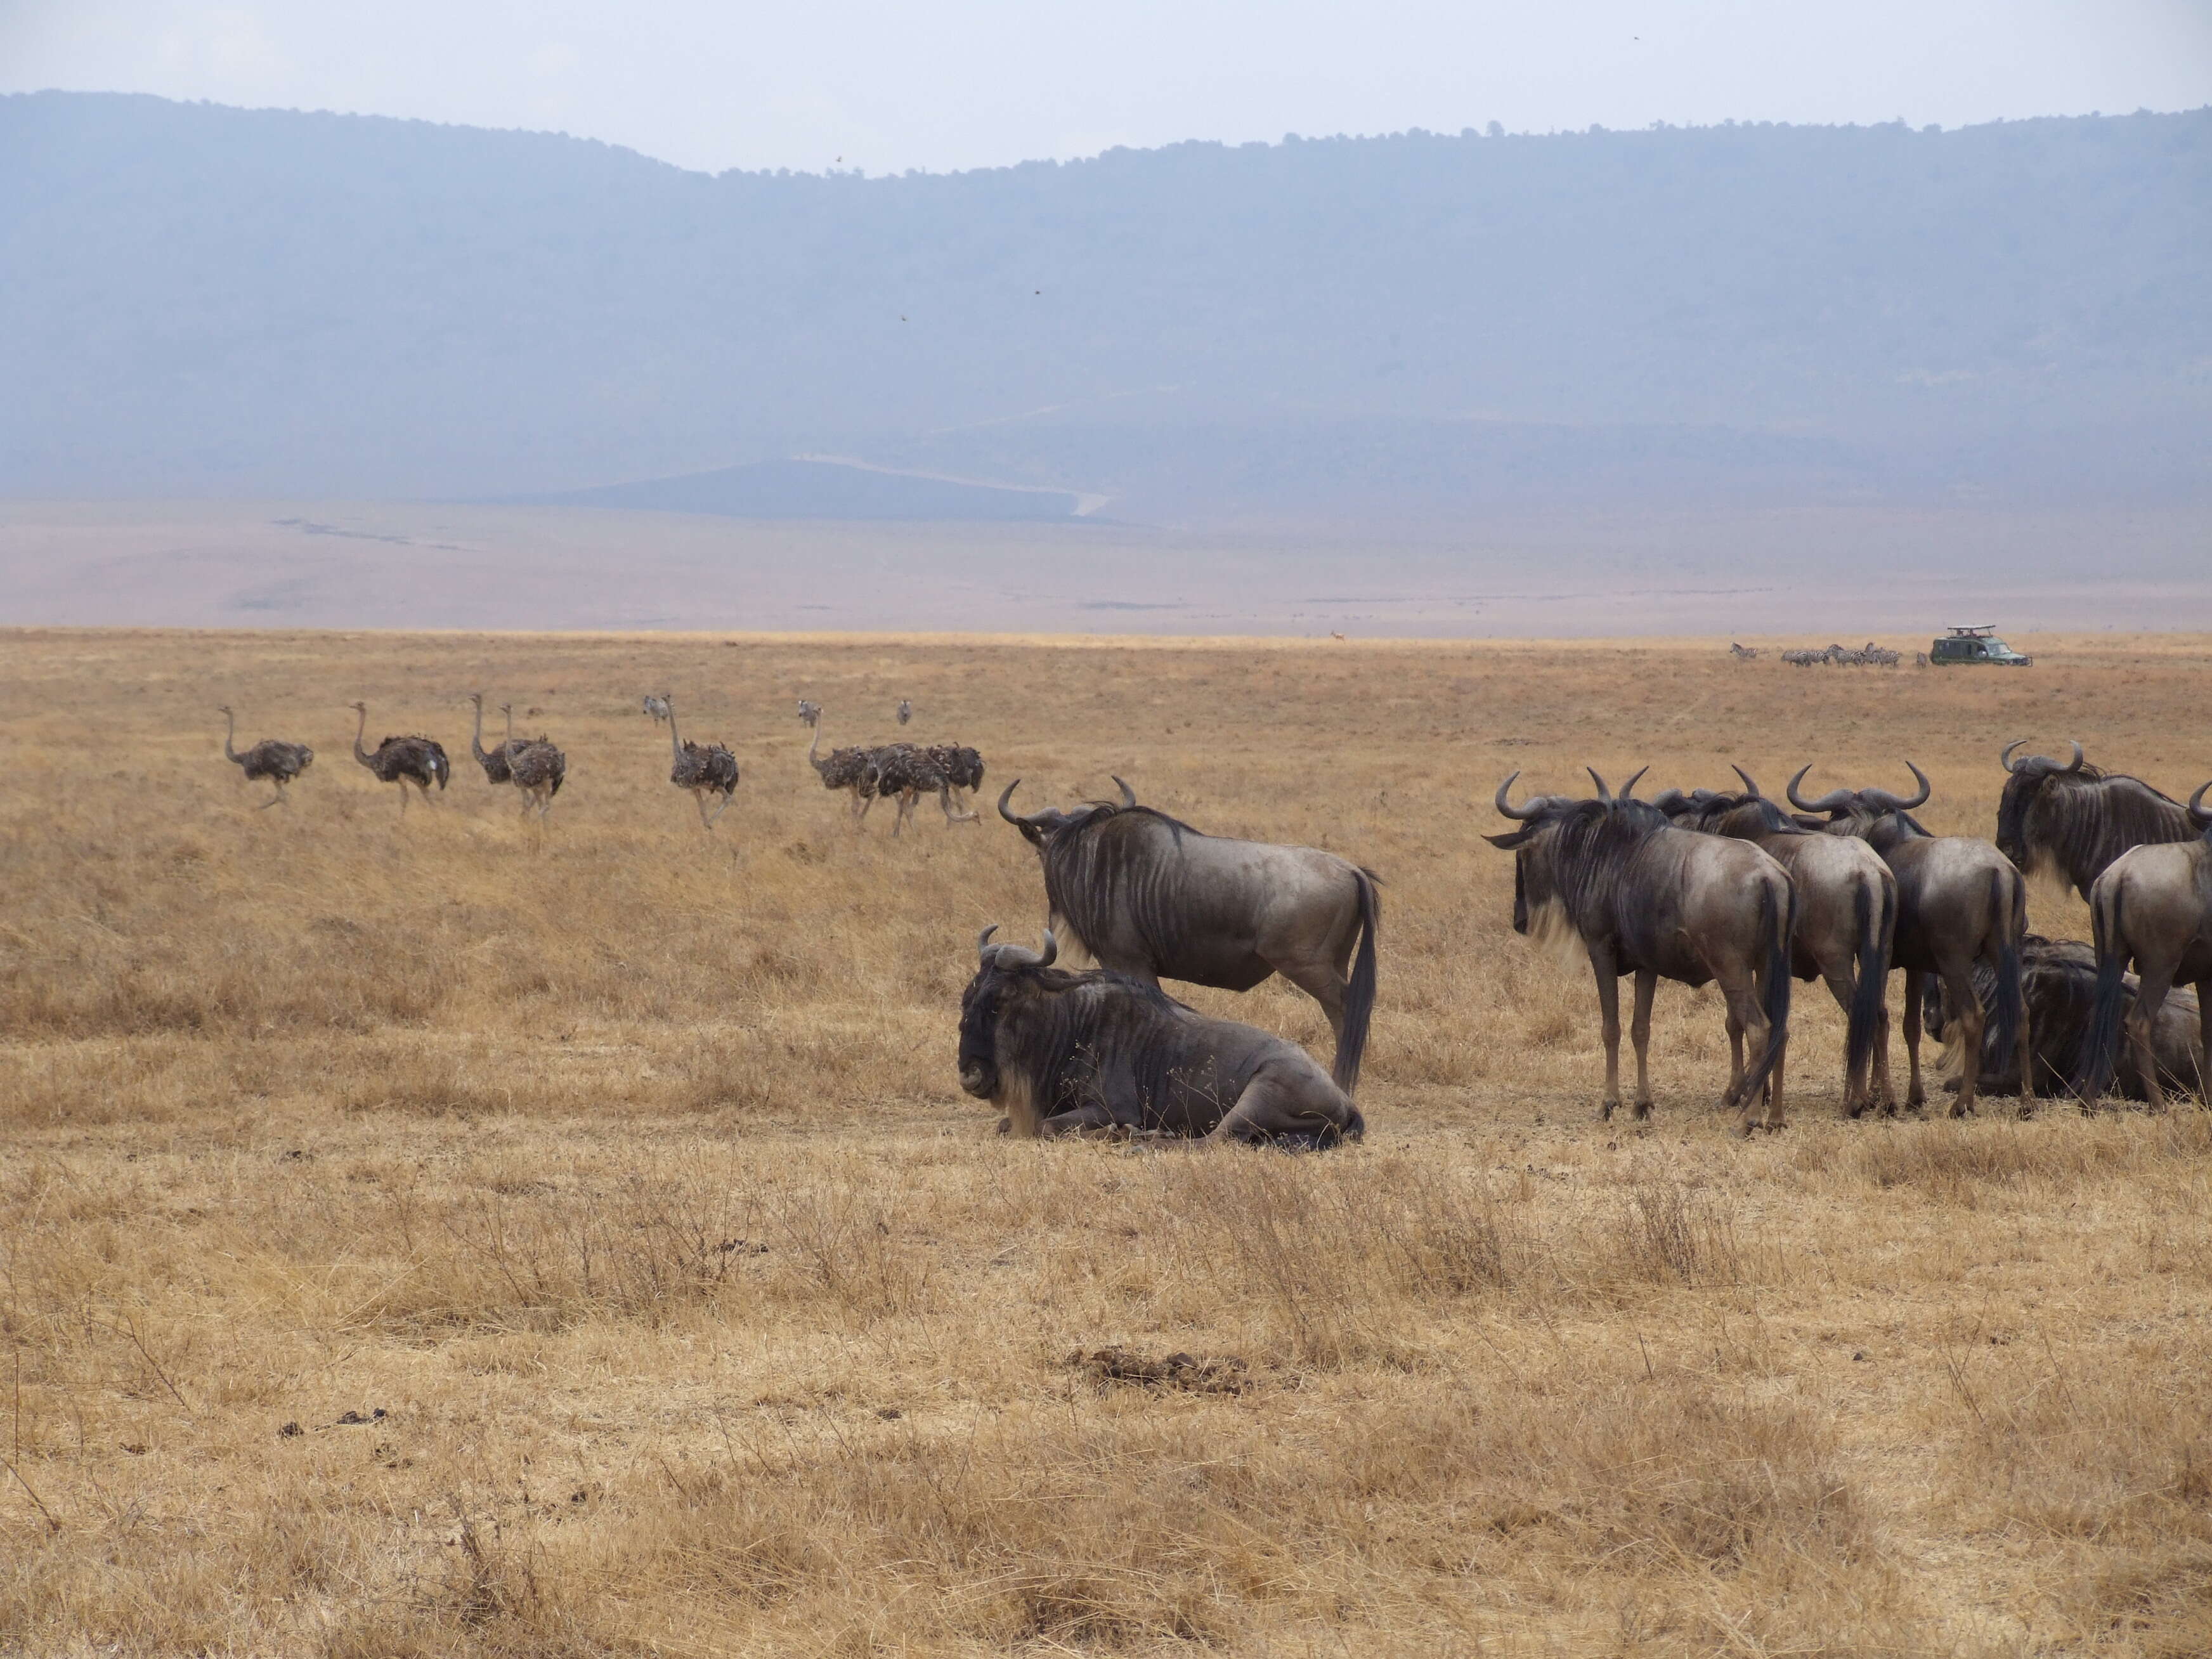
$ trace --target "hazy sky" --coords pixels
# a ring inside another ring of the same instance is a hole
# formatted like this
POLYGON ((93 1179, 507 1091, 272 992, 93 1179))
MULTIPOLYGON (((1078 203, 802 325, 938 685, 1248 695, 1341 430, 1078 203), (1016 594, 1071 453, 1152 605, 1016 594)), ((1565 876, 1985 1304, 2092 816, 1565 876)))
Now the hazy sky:
POLYGON ((839 4, 687 0, 0 0, 0 88, 134 90, 239 105, 332 109, 568 132, 616 142, 692 167, 956 168, 1201 137, 1232 140, 1502 124, 1515 131, 1750 119, 1957 125, 2036 114, 2189 108, 2212 102, 2212 0, 845 0, 839 4))

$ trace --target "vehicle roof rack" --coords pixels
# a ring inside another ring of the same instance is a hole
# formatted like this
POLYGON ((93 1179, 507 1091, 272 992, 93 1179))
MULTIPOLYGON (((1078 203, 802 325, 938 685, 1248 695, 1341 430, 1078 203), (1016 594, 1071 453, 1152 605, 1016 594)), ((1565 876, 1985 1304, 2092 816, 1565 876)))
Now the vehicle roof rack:
POLYGON ((1983 638, 1990 636, 1994 633, 1995 623, 1948 625, 1948 636, 1961 638, 1983 638))

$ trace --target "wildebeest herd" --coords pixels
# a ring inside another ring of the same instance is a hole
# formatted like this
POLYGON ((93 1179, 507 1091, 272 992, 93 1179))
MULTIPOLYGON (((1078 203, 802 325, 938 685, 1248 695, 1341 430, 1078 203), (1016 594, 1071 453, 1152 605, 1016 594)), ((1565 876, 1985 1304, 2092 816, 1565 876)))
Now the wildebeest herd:
MULTIPOLYGON (((2072 1097, 2090 1106, 2109 1091, 2160 1106, 2168 1089, 2204 1095, 2212 1034, 2212 781, 2180 803, 2139 779, 2090 766, 2077 743, 2069 760, 2015 756, 2016 742, 2000 754, 2007 773, 1994 841, 1931 834, 1913 815, 1933 792, 1917 765, 1911 795, 1869 786, 1804 794, 1807 765, 1788 781, 1785 811, 1739 766, 1739 790, 1668 788, 1646 801, 1589 772, 1595 794, 1510 798, 1517 771, 1498 786, 1493 805, 1515 827, 1487 840, 1515 855, 1514 931, 1572 950, 1595 975, 1606 1052, 1601 1114, 1620 1105, 1619 980, 1632 976, 1633 1113, 1652 1110, 1647 1045, 1658 981, 1720 987, 1732 1060, 1723 1101, 1743 1133, 1783 1126, 1792 981, 1822 981, 1845 1015, 1843 1105, 1848 1115, 1898 1109, 1888 1068, 1887 976, 1903 971, 1908 1109, 1926 1104, 1919 1039, 1926 1029, 1958 1055, 1953 1115, 1970 1114, 1983 1093, 2072 1097), (2027 874, 2061 878, 2090 904, 2094 946, 2056 943, 2027 932, 2027 874)), ((1119 778, 1120 799, 1014 813, 1014 780, 997 808, 1039 855, 1048 915, 1041 951, 983 938, 961 1009, 958 1079, 1022 1135, 1097 1132, 1326 1146, 1362 1133, 1356 1091, 1377 993, 1378 880, 1371 871, 1320 849, 1218 838, 1139 802, 1119 778), (1160 990, 1163 978, 1243 992, 1278 974, 1316 999, 1336 1039, 1329 1073, 1289 1040, 1194 1012, 1160 990), (1064 942, 1097 963, 1080 971, 1056 965, 1064 942)), ((985 775, 974 748, 897 743, 821 751, 821 707, 802 700, 811 764, 827 789, 849 792, 855 826, 878 798, 896 800, 895 836, 923 795, 936 795, 949 825, 976 821, 963 802, 985 775)), ((471 750, 493 784, 512 783, 542 818, 566 775, 566 757, 548 740, 513 736, 485 750, 478 695, 471 750)), ((731 750, 682 740, 665 693, 642 704, 671 728, 672 783, 693 793, 710 829, 738 783, 731 750)), ((427 795, 451 779, 444 749, 427 737, 392 737, 366 749, 366 708, 359 702, 354 756, 380 779, 427 795)), ((231 723, 223 752, 249 778, 273 781, 276 804, 313 758, 307 745, 266 740, 237 752, 231 723)))

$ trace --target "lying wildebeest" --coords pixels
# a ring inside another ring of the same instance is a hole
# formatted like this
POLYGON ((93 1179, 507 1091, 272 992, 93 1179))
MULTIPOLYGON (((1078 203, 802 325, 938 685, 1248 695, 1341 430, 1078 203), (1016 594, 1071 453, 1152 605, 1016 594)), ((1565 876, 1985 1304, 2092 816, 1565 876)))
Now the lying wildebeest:
POLYGON ((1960 1012, 1965 1061, 1952 1115, 1970 1114, 1978 1082, 1984 1016, 1972 989, 1972 969, 1977 961, 1988 963, 1995 978, 1994 1007, 2000 1053, 2016 1053, 2027 1041, 2020 986, 2019 941, 2026 932, 2026 883, 2016 867, 1990 844, 1969 836, 1934 836, 1910 814, 1932 793, 1927 776, 1907 760, 1920 788, 1910 800, 1882 789, 1835 790, 1809 801, 1798 793, 1810 764, 1793 776, 1785 793, 1806 826, 1867 841, 1898 878, 1899 908, 1891 963, 1905 972, 1904 1030, 1910 1068, 1907 1104, 1917 1109, 1926 1103, 1919 1054, 1924 975, 1939 974, 1960 1012))
POLYGON ((2081 744, 2071 743, 2072 760, 2063 765, 2046 756, 2011 758, 2026 739, 2007 744, 1999 757, 2009 775, 1999 805, 1996 846, 2025 873, 2057 875, 2086 900, 2096 878, 2121 854, 2134 846, 2188 842, 2199 834, 2182 805, 2136 777, 2105 772, 2086 763, 2081 744))
MULTIPOLYGON (((2095 951, 2088 944, 2050 939, 2031 933, 2021 940, 2022 992, 2032 1035, 2029 1085, 2024 1089, 2018 1070, 1997 1048, 1993 1028, 1986 1028, 1980 1085, 1983 1093, 2050 1097, 2072 1096, 2075 1080, 2087 1071, 2097 973, 2095 951)), ((2197 1046, 2201 1017, 2198 1000, 2191 992, 2179 988, 2169 994, 2156 1017, 2153 1042, 2161 1088, 2190 1091, 2202 1088, 2202 1064, 2197 1046)), ((1929 979, 1925 992, 1925 1028, 1937 1041, 1954 1045, 1958 1034, 1954 1006, 1940 980, 1929 979)), ((2121 1066, 2115 1083, 2127 1098, 2146 1099, 2137 1066, 2121 1066)), ((1974 987, 1985 1008, 1994 999, 1995 980, 1988 968, 1978 963, 1973 970, 1974 987)), ((2135 975, 2124 975, 2122 986, 2123 1014, 2132 1009, 2139 985, 2135 975)))
POLYGON ((1029 1137, 1112 1131, 1320 1147, 1364 1135, 1364 1118, 1351 1100, 1301 1046, 1247 1025, 1204 1017, 1169 997, 1155 985, 1107 969, 1075 972, 1054 969, 1058 941, 1048 928, 1042 953, 990 942, 995 927, 979 936, 979 968, 963 995, 958 1051, 959 1079, 964 1091, 1005 1110, 1010 1132, 1029 1137))
POLYGON ((1782 1074, 1791 988, 1790 952, 1796 900, 1789 875, 1775 860, 1750 842, 1679 829, 1655 807, 1632 799, 1638 772, 1616 798, 1592 769, 1596 800, 1541 795, 1516 809, 1508 797, 1517 771, 1501 783, 1493 799, 1498 811, 1523 827, 1486 839, 1516 854, 1515 932, 1543 939, 1571 933, 1589 961, 1597 984, 1607 1058, 1602 1115, 1609 1118, 1620 1103, 1618 978, 1632 972, 1636 975, 1631 1035, 1638 1068, 1634 1115, 1648 1117, 1652 1105, 1647 1066, 1650 1012, 1658 977, 1695 987, 1717 980, 1727 1002, 1732 1078, 1723 1104, 1742 1109, 1739 1131, 1748 1135, 1762 1088, 1766 1091, 1765 1127, 1783 1127, 1782 1074), (1743 1051, 1747 1036, 1756 1057, 1747 1068, 1743 1051))
POLYGON ((1000 794, 998 811, 1038 850, 1054 927, 1070 935, 1102 966, 1152 982, 1166 977, 1241 993, 1279 973, 1319 1001, 1336 1038, 1334 1079, 1347 1095, 1356 1087, 1375 1000, 1379 904, 1374 874, 1327 851, 1212 837, 1138 801, 1119 777, 1121 803, 1091 802, 1070 812, 1049 807, 1024 817, 1008 810, 1017 778, 1000 794))
POLYGON ((1824 981, 1847 1018, 1844 1111, 1856 1118, 1877 1097, 1885 1109, 1893 1109, 1883 1038, 1885 993, 1898 904, 1896 878, 1877 854, 1863 842, 1817 833, 1798 823, 1765 796, 1747 770, 1736 765, 1745 793, 1665 790, 1651 803, 1680 826, 1749 842, 1775 859, 1790 875, 1798 896, 1791 967, 1796 979, 1824 981), (1875 1084, 1868 1087, 1870 1062, 1875 1084))
MULTIPOLYGON (((2200 805, 2212 781, 2197 789, 2186 809, 2199 836, 2191 842, 2141 845, 2118 856, 2093 885, 2090 896, 2098 968, 2098 983, 2087 1069, 2080 1080, 2082 1097, 2094 1102, 2112 1076, 2122 1029, 2124 972, 2131 964, 2140 976, 2138 993, 2125 1024, 2144 1096, 2154 1108, 2164 1105, 2154 1034, 2169 992, 2176 984, 2192 986, 2199 1000, 2201 1054, 2212 1053, 2212 812, 2200 805)), ((2197 1087, 2204 1092, 2201 1066, 2197 1087)))

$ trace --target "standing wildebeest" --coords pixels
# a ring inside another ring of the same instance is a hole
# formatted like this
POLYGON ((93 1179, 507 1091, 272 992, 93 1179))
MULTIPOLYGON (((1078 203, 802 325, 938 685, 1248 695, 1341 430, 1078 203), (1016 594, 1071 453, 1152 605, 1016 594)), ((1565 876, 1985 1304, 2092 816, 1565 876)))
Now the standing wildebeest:
MULTIPOLYGON (((2097 961, 2094 947, 2076 941, 2052 940, 2031 933, 2021 940, 2023 1000, 2031 1032, 2031 1076, 2027 1086, 1990 1036, 1984 1039, 1981 1085, 1984 1093, 2045 1097, 2073 1095, 2076 1079, 2087 1072, 2097 978, 2097 961)), ((2199 999, 2187 989, 2172 991, 2155 1017, 2153 1039, 2160 1086, 2187 1091, 2201 1087, 2202 1072, 2197 1047, 2201 1018, 2199 999)), ((1948 1044, 1956 1042, 1955 1008, 1938 980, 1929 979, 1925 994, 1925 1026, 1931 1036, 1948 1044)), ((2136 1066, 2123 1067, 2116 1082, 2129 1098, 2145 1099, 2136 1066)), ((1995 980, 1984 965, 1978 963, 1972 972, 1976 990, 1985 1006, 1994 997, 1995 980)), ((2132 1009, 2140 985, 2135 975, 2123 975, 2122 1014, 2132 1009)))
POLYGON ((1279 973, 1319 1001, 1335 1036, 1334 1082, 1348 1095, 1356 1087, 1376 994, 1378 898, 1373 873, 1323 850, 1212 837, 1137 801, 1121 779, 1121 804, 1091 802, 1070 813, 1049 807, 1023 817, 1007 808, 1018 777, 1000 796, 999 811, 1040 853, 1053 926, 1068 933, 1103 966, 1154 983, 1162 977, 1242 992, 1279 973))
POLYGON ((2212 812, 2200 805, 2212 781, 2197 789, 2186 808, 2199 836, 2191 842, 2139 845, 2119 856, 2094 884, 2090 896, 2098 968, 2095 1010, 2081 1097, 2094 1102, 2112 1074, 2121 1031, 2125 970, 2132 963, 2141 982, 2126 1027, 2144 1097, 2155 1108, 2164 1105, 2154 1033, 2170 989, 2178 983, 2194 988, 2199 1004, 2200 1029, 2197 1072, 2198 1091, 2212 1103, 2204 1081, 2206 1060, 2212 1055, 2212 812))
POLYGON ((1896 875, 1899 903, 1891 965, 1905 972, 1904 1026, 1910 1069, 1907 1104, 1917 1109, 1926 1103, 1919 1054, 1924 975, 1939 974, 1960 1012, 1965 1065, 1952 1116, 1971 1113, 1978 1079, 1984 1018, 1971 978, 1975 962, 1987 963, 1995 978, 1994 1006, 2000 1053, 2023 1052, 2027 1038, 2021 998, 2019 944, 2026 930, 2026 883, 2017 868, 1991 844, 1969 836, 1935 836, 1910 815, 1932 792, 1927 775, 1906 761, 1921 788, 1910 800, 1882 789, 1835 790, 1810 801, 1798 793, 1810 764, 1790 779, 1786 793, 1808 827, 1866 841, 1896 875))
POLYGON ((1793 935, 1792 971, 1799 980, 1822 979, 1847 1018, 1844 1110, 1856 1118, 1877 1096, 1885 1109, 1893 1109, 1883 1039, 1885 992, 1897 912, 1897 880, 1878 854, 1863 842, 1816 833, 1795 822, 1763 794, 1751 775, 1737 765, 1746 793, 1664 791, 1652 804, 1682 827, 1750 842, 1775 859, 1789 874, 1797 894, 1797 918, 1793 935), (1869 1062, 1875 1078, 1869 1093, 1869 1062))
POLYGON ((1012 945, 991 945, 992 927, 979 937, 980 968, 962 997, 958 1066, 963 1089, 1005 1109, 1010 1132, 1030 1138, 1093 1131, 1159 1133, 1189 1138, 1324 1146, 1362 1137, 1364 1121, 1349 1097, 1298 1044, 1240 1024, 1206 1018, 1169 998, 1156 984, 1107 969, 1073 972, 1054 969, 1058 943, 1048 928, 1042 954, 1012 945))
POLYGON ((2008 744, 1999 757, 2009 775, 2000 803, 1995 845, 2025 873, 2058 875, 2086 900, 2095 880, 2119 855, 2136 845, 2193 841, 2198 832, 2183 805, 2136 777, 2107 773, 2085 763, 2081 745, 2074 741, 2071 762, 2063 765, 2045 756, 2011 758, 2026 739, 2008 744))
POLYGON ((1638 1073, 1634 1113, 1640 1120, 1652 1110, 1647 1053, 1652 1000, 1660 976, 1695 987, 1718 980, 1727 1003, 1732 1077, 1723 1104, 1742 1109, 1738 1130, 1747 1136, 1763 1087, 1766 1092, 1765 1127, 1783 1127, 1782 1082, 1791 987, 1791 942, 1796 902, 1790 876, 1773 858, 1750 842, 1679 829, 1660 811, 1632 797, 1638 770, 1616 798, 1592 769, 1596 800, 1543 795, 1516 809, 1508 797, 1517 771, 1501 783, 1493 799, 1498 811, 1523 827, 1486 839, 1516 854, 1515 932, 1543 939, 1571 933, 1589 961, 1598 989, 1607 1059, 1602 1115, 1609 1119, 1620 1103, 1618 979, 1636 975, 1631 1035, 1638 1073), (1756 1058, 1747 1069, 1743 1047, 1747 1034, 1756 1058))

